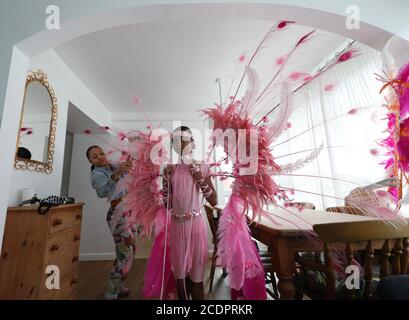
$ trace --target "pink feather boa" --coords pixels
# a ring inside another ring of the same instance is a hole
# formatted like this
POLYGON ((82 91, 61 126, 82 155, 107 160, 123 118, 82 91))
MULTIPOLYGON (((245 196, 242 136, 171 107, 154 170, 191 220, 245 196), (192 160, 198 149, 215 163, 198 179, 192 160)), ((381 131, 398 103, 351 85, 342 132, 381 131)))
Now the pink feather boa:
POLYGON ((169 232, 166 240, 166 231, 170 232, 166 226, 166 210, 163 204, 163 196, 159 186, 158 179, 160 172, 160 165, 155 162, 152 161, 152 148, 156 146, 160 143, 158 139, 153 139, 151 133, 145 134, 140 132, 139 137, 140 139, 131 143, 129 150, 134 159, 132 169, 126 177, 126 186, 128 193, 126 197, 124 206, 128 209, 132 211, 133 220, 138 224, 142 226, 142 235, 150 236, 154 230, 154 241, 149 259, 147 265, 144 279, 143 296, 146 298, 156 298, 171 299, 175 297, 175 280, 171 268, 169 248, 169 232), (165 250, 165 241, 167 242, 165 250))
POLYGON ((264 275, 264 269, 254 243, 250 236, 250 232, 246 221, 244 201, 239 195, 232 195, 220 218, 219 227, 219 234, 220 240, 218 250, 218 264, 227 268, 229 275, 230 286, 233 290, 233 298, 241 296, 245 299, 266 299, 266 295, 264 275))
MULTIPOLYGON (((175 280, 171 268, 169 248, 169 230, 168 232, 166 250, 166 255, 165 252, 165 241, 166 231, 165 227, 166 223, 166 211, 163 207, 158 213, 155 220, 155 237, 150 256, 147 265, 144 279, 143 296, 146 298, 156 298, 173 299, 175 296, 175 280), (165 277, 161 277, 163 273, 165 277), (162 289, 162 282, 163 284, 163 292, 162 289)), ((168 226, 169 228, 169 221, 168 226)))
POLYGON ((160 165, 154 163, 151 158, 151 152, 153 147, 158 145, 159 141, 155 139, 151 139, 151 134, 144 136, 140 136, 144 139, 132 143, 132 153, 134 156, 133 166, 126 178, 126 187, 128 191, 125 203, 127 209, 131 210, 135 221, 144 228, 142 230, 142 235, 150 236, 151 235, 156 215, 163 207, 162 194, 159 186, 158 179, 160 172, 160 165))

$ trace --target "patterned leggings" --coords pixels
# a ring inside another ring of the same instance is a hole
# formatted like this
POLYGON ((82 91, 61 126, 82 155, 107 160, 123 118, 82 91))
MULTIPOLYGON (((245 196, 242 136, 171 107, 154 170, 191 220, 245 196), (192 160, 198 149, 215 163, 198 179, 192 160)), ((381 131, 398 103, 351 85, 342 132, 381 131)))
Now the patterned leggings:
POLYGON ((136 245, 135 238, 139 232, 139 228, 129 222, 130 218, 130 211, 125 211, 118 209, 114 209, 110 206, 107 216, 108 225, 114 239, 115 245, 116 258, 110 273, 106 294, 112 298, 116 298, 123 287, 123 284, 128 274, 133 262, 136 245))

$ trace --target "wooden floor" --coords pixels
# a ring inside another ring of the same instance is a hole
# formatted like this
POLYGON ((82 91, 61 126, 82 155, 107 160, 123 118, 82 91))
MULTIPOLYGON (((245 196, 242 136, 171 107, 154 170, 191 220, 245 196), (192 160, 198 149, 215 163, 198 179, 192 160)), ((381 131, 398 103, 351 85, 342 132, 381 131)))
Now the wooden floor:
MULTIPOLYGON (((79 270, 77 290, 77 300, 97 300, 104 299, 104 294, 109 273, 112 265, 112 261, 84 261, 79 263, 79 270)), ((143 281, 147 259, 135 259, 125 284, 131 291, 130 296, 121 299, 129 299, 133 300, 138 299, 143 299, 141 292, 142 292, 143 281)), ((227 279, 222 279, 222 268, 216 268, 213 286, 213 295, 208 295, 209 283, 210 260, 206 267, 205 280, 205 293, 206 299, 223 300, 230 300, 230 290, 227 286, 227 279)))

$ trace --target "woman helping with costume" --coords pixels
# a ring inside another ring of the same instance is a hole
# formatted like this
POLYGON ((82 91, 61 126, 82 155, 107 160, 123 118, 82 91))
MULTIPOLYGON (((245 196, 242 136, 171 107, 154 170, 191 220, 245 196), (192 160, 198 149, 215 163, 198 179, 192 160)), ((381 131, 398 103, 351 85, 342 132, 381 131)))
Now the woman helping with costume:
POLYGON ((131 211, 124 208, 122 204, 126 194, 126 190, 121 180, 127 173, 131 169, 132 165, 130 161, 118 164, 110 164, 103 149, 98 146, 90 146, 86 153, 87 158, 92 165, 91 170, 91 184, 100 198, 107 198, 110 202, 110 207, 107 216, 107 223, 114 239, 116 259, 110 272, 107 288, 105 294, 105 298, 110 300, 129 295, 130 290, 124 286, 124 282, 133 263, 135 250, 135 234, 137 234, 137 227, 133 221, 131 211))

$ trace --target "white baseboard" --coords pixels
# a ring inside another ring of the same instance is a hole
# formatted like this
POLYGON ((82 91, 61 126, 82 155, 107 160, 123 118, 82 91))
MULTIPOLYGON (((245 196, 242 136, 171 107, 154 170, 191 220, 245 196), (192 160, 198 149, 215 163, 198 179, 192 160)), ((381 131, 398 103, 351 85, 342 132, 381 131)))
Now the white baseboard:
POLYGON ((79 260, 82 261, 99 261, 114 260, 115 258, 115 254, 114 252, 110 253, 108 252, 106 253, 81 253, 79 256, 79 260))

